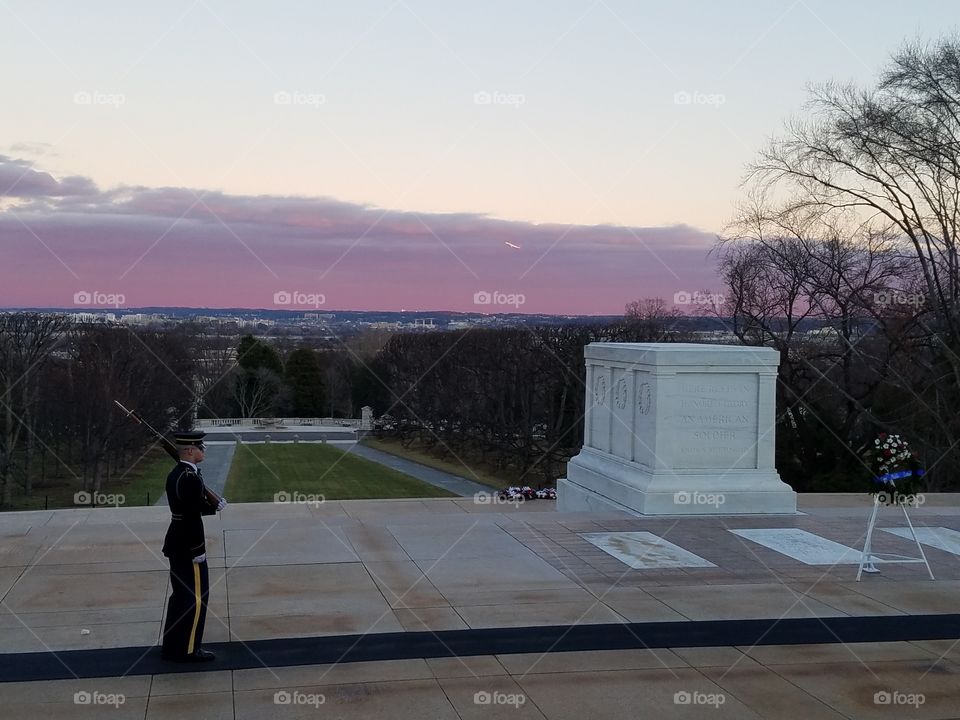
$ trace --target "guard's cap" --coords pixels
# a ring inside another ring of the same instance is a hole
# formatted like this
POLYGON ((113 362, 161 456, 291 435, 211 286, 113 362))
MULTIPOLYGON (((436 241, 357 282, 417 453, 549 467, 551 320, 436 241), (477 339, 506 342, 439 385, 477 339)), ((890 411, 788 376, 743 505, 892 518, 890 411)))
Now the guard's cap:
POLYGON ((203 439, 207 433, 200 431, 187 431, 185 432, 178 432, 174 433, 174 440, 177 446, 182 448, 187 447, 198 447, 204 450, 204 444, 203 439))

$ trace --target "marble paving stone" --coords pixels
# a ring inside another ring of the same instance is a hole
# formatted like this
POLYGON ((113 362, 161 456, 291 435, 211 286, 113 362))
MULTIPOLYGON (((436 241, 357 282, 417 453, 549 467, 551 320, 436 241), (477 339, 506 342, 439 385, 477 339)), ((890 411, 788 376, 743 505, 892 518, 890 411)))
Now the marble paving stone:
MULTIPOLYGON (((235 503, 230 505, 228 511, 224 511, 218 519, 221 528, 228 532, 236 530, 266 530, 272 527, 286 527, 298 522, 304 522, 312 526, 316 526, 316 519, 308 505, 304 504, 245 503, 235 503)), ((206 527, 213 528, 212 524, 206 527)))
MULTIPOLYGON (((106 718, 113 720, 144 720, 148 701, 146 697, 126 697, 120 706, 106 705, 78 704, 72 701, 68 703, 46 703, 42 706, 44 720, 102 720, 106 718)), ((17 703, 4 703, 2 686, 0 686, 0 704, 3 708, 3 720, 37 720, 37 702, 17 703)))
POLYGON ((639 569, 698 567, 717 567, 713 563, 649 532, 621 532, 617 533, 585 533, 580 536, 606 553, 632 568, 639 569))
POLYGON ((260 720, 277 717, 286 720, 317 720, 321 718, 336 718, 340 720, 369 720, 373 718, 400 718, 413 717, 434 720, 458 720, 458 714, 435 679, 355 684, 327 685, 298 688, 298 693, 323 695, 323 704, 316 706, 308 704, 294 704, 278 705, 276 701, 278 691, 256 690, 236 693, 236 720, 260 720))
POLYGON ((79 692, 91 693, 95 691, 110 694, 123 694, 127 698, 141 698, 146 699, 150 692, 151 676, 132 676, 120 678, 74 679, 33 682, 10 682, 0 683, 0 709, 6 703, 33 703, 37 705, 73 703, 74 695, 79 692))
MULTIPOLYGON (((344 503, 344 507, 349 517, 362 523, 383 526, 397 522, 406 522, 414 524, 429 523, 431 517, 444 515, 430 510, 425 501, 413 499, 403 500, 361 500, 344 503)), ((452 506, 458 516, 466 516, 460 507, 452 506)))
POLYGON ((248 614, 241 616, 231 615, 230 621, 231 639, 235 641, 292 637, 307 637, 352 634, 399 632, 404 630, 401 623, 381 598, 362 598, 353 597, 341 598, 335 606, 331 603, 320 605, 313 612, 277 614, 248 614))
POLYGON ((48 511, 42 511, 40 517, 34 512, 8 512, 0 515, 0 539, 5 541, 12 538, 22 536, 26 534, 35 526, 41 527, 49 518, 52 512, 48 511))
POLYGON ((685 617, 645 591, 639 588, 617 587, 606 591, 597 593, 598 598, 606 605, 625 618, 630 622, 654 622, 683 621, 685 617))
POLYGON ((288 528, 278 525, 271 528, 251 530, 225 530, 228 566, 289 565, 344 563, 360 561, 345 536, 343 528, 333 527, 288 528))
POLYGON ((473 677, 480 677, 494 675, 507 675, 507 671, 495 656, 468 656, 464 657, 434 658, 425 660, 435 678, 473 677))
POLYGON ((672 652, 694 668, 718 667, 726 668, 757 665, 755 661, 735 647, 725 646, 721 647, 695 647, 671 648, 672 652))
MULTIPOLYGON (((917 537, 922 544, 942 550, 955 555, 960 555, 960 532, 944 527, 914 527, 917 537)), ((913 536, 909 527, 898 527, 896 528, 880 528, 885 532, 904 539, 913 544, 913 536)), ((912 555, 918 557, 918 554, 915 549, 912 555)))
POLYGON ((471 628, 510 627, 605 623, 624 623, 625 619, 603 604, 593 600, 588 602, 511 605, 460 606, 455 609, 471 628))
POLYGON ((543 590, 489 591, 469 592, 447 592, 444 596, 450 605, 460 606, 538 604, 548 602, 586 602, 595 600, 600 593, 595 594, 581 587, 571 587, 543 590))
POLYGON ((735 697, 765 718, 772 720, 793 720, 798 717, 807 720, 845 720, 844 716, 828 707, 820 700, 798 688, 771 670, 756 664, 740 663, 732 668, 709 667, 702 670, 703 674, 718 685, 730 697, 735 697))
POLYGON ((808 565, 860 564, 861 551, 832 541, 804 530, 795 528, 761 528, 757 529, 731 529, 730 532, 808 565))
POLYGON ((440 558, 451 559, 515 556, 532 555, 531 551, 501 528, 495 525, 481 524, 469 518, 464 518, 464 522, 452 527, 437 526, 431 523, 426 528, 422 525, 391 525, 387 527, 404 551, 413 559, 419 561, 435 560, 440 558))
POLYGON ((191 695, 195 693, 211 693, 232 692, 233 686, 232 672, 228 671, 198 673, 186 672, 155 675, 150 688, 150 698, 169 695, 191 695))
POLYGON ((883 568, 881 574, 865 578, 860 582, 842 583, 845 587, 908 614, 921 614, 956 613, 958 604, 957 599, 960 592, 960 581, 943 581, 917 580, 890 582, 883 579, 888 572, 887 568, 883 568))
POLYGON ((427 607, 425 608, 394 608, 393 612, 405 630, 413 632, 453 630, 468 629, 467 625, 453 607, 427 607))
POLYGON ((363 562, 403 561, 409 561, 410 558, 390 531, 385 528, 360 525, 356 527, 350 527, 345 530, 346 536, 354 551, 363 562))
POLYGON ((758 584, 749 585, 701 586, 693 593, 688 586, 670 586, 645 588, 647 592, 671 608, 692 620, 745 619, 815 617, 839 616, 843 613, 816 600, 798 594, 779 583, 758 584))
POLYGON ((69 627, 86 628, 117 623, 131 623, 157 621, 161 616, 158 607, 120 608, 109 610, 52 611, 35 613, 27 612, 15 613, 5 606, 0 606, 0 628, 14 628, 26 626, 31 628, 42 627, 69 627))
POLYGON ((0 567, 0 600, 4 599, 5 596, 25 570, 25 567, 12 566, 10 567, 0 567))
POLYGON ((960 668, 945 662, 935 665, 928 661, 900 661, 871 664, 869 673, 858 664, 811 664, 777 665, 772 669, 788 681, 843 715, 852 718, 880 718, 894 720, 914 719, 953 718, 957 717, 957 674, 960 668), (909 695, 918 699, 921 694, 924 701, 920 704, 906 704, 909 695), (894 693, 898 693, 898 701, 893 703, 894 693))
POLYGON ((364 566, 391 606, 399 608, 444 607, 450 604, 439 591, 426 577, 418 565, 411 560, 383 562, 365 562, 364 566))
POLYGON ((432 584, 445 595, 451 593, 489 591, 515 591, 572 588, 578 586, 563 574, 541 559, 530 553, 510 557, 509 561, 496 557, 468 558, 432 560, 421 560, 416 562, 432 584))
POLYGON ((231 606, 240 604, 261 603, 267 608, 278 604, 304 602, 311 607, 318 596, 324 593, 375 592, 379 594, 377 587, 360 562, 325 565, 245 566, 228 569, 226 582, 231 606))
POLYGON ((838 663, 871 664, 879 662, 917 660, 935 660, 936 656, 927 650, 907 642, 874 642, 870 643, 842 643, 778 646, 741 647, 740 650, 764 666, 787 664, 816 663, 838 663))
POLYGON ((751 710, 737 698, 727 693, 697 670, 679 667, 663 669, 546 674, 531 674, 517 680, 524 693, 550 720, 581 720, 585 718, 601 717, 605 720, 635 720, 639 718, 709 718, 713 720, 758 720, 762 717, 751 710), (692 704, 695 692, 697 699, 705 701, 712 695, 719 701, 715 704, 692 704), (688 698, 692 701, 688 704, 683 701, 688 698), (721 705, 719 696, 724 695, 721 705))
MULTIPOLYGON (((102 527, 94 533, 79 530, 75 530, 65 536, 54 546, 45 548, 34 561, 38 567, 52 565, 114 563, 142 563, 149 567, 162 567, 167 563, 160 552, 163 544, 163 534, 148 536, 135 536, 124 528, 102 527)), ((219 543, 215 538, 211 540, 209 548, 212 554, 219 543)))
MULTIPOLYGON (((166 557, 159 556, 130 561, 53 564, 44 564, 34 565, 29 568, 30 575, 50 576, 57 575, 87 576, 99 574, 104 574, 155 571, 169 572, 169 563, 166 557)), ((208 556, 208 566, 212 568, 225 566, 223 556, 217 557, 208 556)))
POLYGON ((425 679, 435 677, 423 659, 359 662, 290 667, 260 668, 234 671, 234 683, 236 691, 313 687, 323 685, 350 684, 425 679))
POLYGON ((533 674, 547 674, 571 672, 651 669, 687 667, 687 663, 673 652, 666 649, 632 649, 622 650, 510 654, 496 656, 500 662, 512 676, 518 677, 533 674))
MULTIPOLYGON (((169 506, 164 503, 163 505, 119 507, 98 507, 95 512, 91 512, 84 522, 85 526, 104 525, 140 524, 145 525, 151 523, 166 526, 170 518, 169 506)), ((206 517, 204 521, 210 521, 206 517)), ((146 498, 142 495, 141 500, 146 498)))
POLYGON ((822 577, 817 577, 810 581, 800 581, 784 582, 784 584, 795 592, 802 594, 832 607, 847 615, 856 616, 903 615, 902 611, 891 606, 852 590, 838 582, 823 581, 822 577))
POLYGON ((153 622, 135 623, 116 623, 89 627, 90 633, 86 635, 81 634, 82 628, 58 626, 48 627, 18 627, 4 628, 0 634, 0 653, 13 653, 61 651, 133 646, 147 646, 156 644, 162 626, 158 620, 153 622))
POLYGON ((86 576, 85 582, 77 582, 73 576, 56 576, 39 574, 28 571, 21 577, 3 599, 6 606, 15 612, 33 612, 88 609, 93 610, 146 607, 160 607, 165 595, 169 572, 164 571, 97 574, 86 576))
POLYGON ((545 716, 526 696, 518 684, 509 676, 443 678, 438 681, 440 685, 462 720, 506 720, 510 719, 523 720, 545 720, 545 716))
POLYGON ((234 699, 232 691, 226 692, 201 692, 190 694, 151 695, 148 702, 145 720, 180 720, 184 718, 195 718, 199 720, 234 720, 234 699))
POLYGON ((37 537, 22 537, 18 536, 0 538, 0 569, 16 569, 30 565, 44 548, 44 541, 37 537))
POLYGON ((949 640, 940 640, 912 641, 912 644, 933 654, 937 661, 941 660, 946 660, 956 665, 960 665, 960 639, 951 639, 949 640))

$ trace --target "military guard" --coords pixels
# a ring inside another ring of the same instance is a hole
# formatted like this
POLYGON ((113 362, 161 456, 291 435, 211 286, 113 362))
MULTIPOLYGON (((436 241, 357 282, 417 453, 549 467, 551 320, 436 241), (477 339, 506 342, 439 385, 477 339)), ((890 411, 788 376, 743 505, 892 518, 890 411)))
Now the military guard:
POLYGON ((207 662, 215 659, 214 653, 200 648, 208 604, 209 580, 202 515, 214 515, 227 504, 223 499, 213 500, 206 489, 198 466, 204 459, 204 432, 175 432, 174 438, 180 461, 166 479, 166 495, 172 516, 163 547, 163 553, 169 560, 172 592, 168 603, 161 656, 164 660, 174 662, 207 662))

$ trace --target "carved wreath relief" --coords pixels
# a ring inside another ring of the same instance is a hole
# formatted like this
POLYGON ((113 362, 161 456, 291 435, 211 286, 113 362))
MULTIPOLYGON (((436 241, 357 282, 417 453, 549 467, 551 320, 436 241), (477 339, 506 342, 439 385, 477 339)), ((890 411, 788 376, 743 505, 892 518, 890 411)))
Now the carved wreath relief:
POLYGON ((617 382, 614 391, 614 396, 617 408, 621 409, 625 408, 627 401, 627 396, 628 392, 627 387, 627 383, 624 378, 620 378, 617 382))
POLYGON ((596 378, 594 385, 594 400, 596 405, 601 405, 605 402, 606 396, 606 380, 605 376, 601 375, 596 378))
POLYGON ((637 396, 638 409, 639 413, 644 415, 649 413, 652 403, 652 398, 651 387, 649 383, 645 382, 638 387, 637 396))

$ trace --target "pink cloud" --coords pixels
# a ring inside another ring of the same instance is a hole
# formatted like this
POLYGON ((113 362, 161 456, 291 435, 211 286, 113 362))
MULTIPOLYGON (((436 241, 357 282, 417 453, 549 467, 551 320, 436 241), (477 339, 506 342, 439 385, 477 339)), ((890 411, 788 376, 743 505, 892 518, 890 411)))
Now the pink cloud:
POLYGON ((474 306, 473 294, 481 290, 523 294, 526 300, 519 311, 573 314, 617 314, 632 299, 657 295, 670 300, 676 291, 720 287, 707 253, 715 236, 687 226, 638 227, 537 224, 465 213, 442 214, 383 209, 325 198, 232 195, 200 189, 128 187, 100 190, 87 177, 57 179, 26 161, 0 157, 0 306, 65 306, 79 290, 124 293, 130 306, 272 307, 274 293, 282 289, 324 294, 327 309, 513 310, 474 306))

